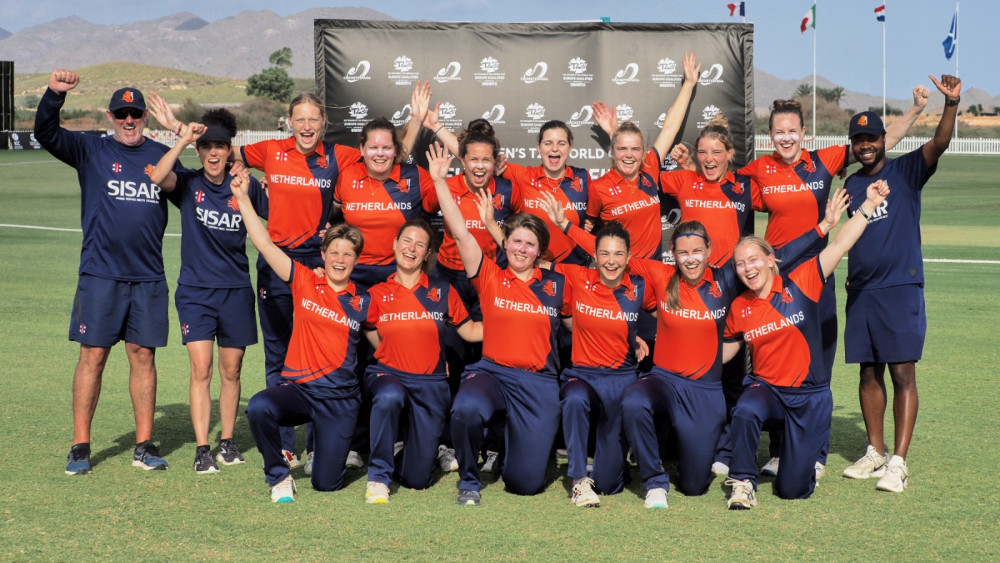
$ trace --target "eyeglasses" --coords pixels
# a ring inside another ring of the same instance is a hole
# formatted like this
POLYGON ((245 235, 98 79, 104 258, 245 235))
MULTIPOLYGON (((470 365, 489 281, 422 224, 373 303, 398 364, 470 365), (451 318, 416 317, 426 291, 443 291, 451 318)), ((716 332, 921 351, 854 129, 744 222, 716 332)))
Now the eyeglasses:
POLYGON ((124 120, 131 116, 134 120, 138 120, 142 118, 145 112, 136 108, 122 108, 112 112, 114 117, 119 120, 124 120))

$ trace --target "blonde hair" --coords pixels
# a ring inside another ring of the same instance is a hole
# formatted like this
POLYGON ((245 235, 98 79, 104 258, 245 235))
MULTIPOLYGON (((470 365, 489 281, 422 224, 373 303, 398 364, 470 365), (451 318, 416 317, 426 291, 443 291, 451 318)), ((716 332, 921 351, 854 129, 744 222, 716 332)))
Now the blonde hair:
MULTIPOLYGON (((735 256, 736 251, 740 246, 749 245, 755 245, 768 256, 774 256, 774 248, 764 239, 756 235, 747 235, 740 238, 739 242, 734 246, 733 255, 735 256)), ((780 275, 779 267, 778 265, 780 261, 775 257, 775 262, 770 269, 773 274, 780 275)))

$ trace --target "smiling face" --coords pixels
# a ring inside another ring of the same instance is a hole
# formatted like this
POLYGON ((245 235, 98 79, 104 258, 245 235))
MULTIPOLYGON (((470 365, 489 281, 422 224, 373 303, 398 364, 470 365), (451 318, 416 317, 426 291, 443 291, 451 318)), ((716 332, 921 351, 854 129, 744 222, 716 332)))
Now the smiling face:
POLYGON ((357 262, 358 256, 355 246, 349 239, 338 238, 331 241, 327 248, 322 251, 322 256, 324 260, 324 269, 329 284, 337 290, 345 288, 350 281, 350 276, 357 262))
POLYGON ((197 144, 196 151, 201 161, 207 177, 219 185, 225 176, 227 162, 232 152, 232 148, 229 144, 219 141, 211 141, 197 144))
POLYGON ((289 121, 293 135, 295 139, 296 147, 301 153, 308 155, 313 153, 321 140, 326 125, 326 121, 321 109, 310 103, 304 102, 296 105, 292 108, 289 121))
POLYGON ((734 153, 733 149, 727 149, 725 145, 720 140, 710 137, 703 137, 698 143, 696 158, 700 169, 707 181, 715 183, 719 182, 728 171, 730 162, 734 153))
POLYGON ((761 298, 770 291, 773 282, 774 272, 776 267, 775 256, 766 252, 760 245, 753 243, 744 243, 736 246, 733 255, 734 266, 737 274, 746 287, 752 291, 761 298))
POLYGON ((594 256, 600 278, 603 284, 612 288, 617 287, 622 281, 631 254, 625 241, 617 236, 604 236, 598 242, 594 256))
POLYGON ((385 180, 390 174, 395 163, 396 151, 392 132, 382 129, 372 129, 361 147, 362 154, 369 176, 380 181, 385 180))
POLYGON ((509 267, 515 274, 524 274, 534 269, 536 260, 540 254, 539 242, 537 236, 530 230, 522 226, 513 230, 505 241, 505 246, 509 267))
POLYGON ((430 236, 424 229, 414 226, 409 226, 392 243, 398 271, 409 273, 420 271, 425 263, 430 252, 430 236))
POLYGON ((538 150, 541 156, 543 172, 550 178, 560 178, 564 176, 571 147, 567 132, 560 127, 552 127, 544 132, 541 141, 538 146, 538 150))
POLYGON ((885 135, 858 134, 851 138, 851 151, 855 159, 862 164, 864 169, 869 170, 877 167, 885 158, 885 135))
POLYGON ((701 281, 704 275, 711 249, 709 245, 702 236, 694 235, 678 236, 673 243, 672 250, 677 268, 681 275, 683 280, 693 285, 701 281))
POLYGON ((142 134, 147 118, 147 111, 133 108, 123 108, 111 113, 110 109, 106 112, 113 131, 113 135, 116 140, 124 145, 132 147, 140 145, 145 139, 142 134))
POLYGON ((489 184, 494 172, 495 160, 493 154, 493 147, 485 143, 471 143, 466 146, 466 153, 462 160, 464 171, 464 177, 466 185, 471 191, 477 192, 482 190, 489 184))
POLYGON ((773 116, 769 133, 776 151, 786 164, 792 164, 797 161, 801 153, 801 142, 805 135, 805 127, 798 115, 791 113, 778 113, 773 116))
POLYGON ((641 136, 633 133, 621 133, 616 136, 612 148, 612 152, 611 156, 614 169, 624 178, 631 181, 637 178, 641 169, 643 157, 643 142, 641 136))

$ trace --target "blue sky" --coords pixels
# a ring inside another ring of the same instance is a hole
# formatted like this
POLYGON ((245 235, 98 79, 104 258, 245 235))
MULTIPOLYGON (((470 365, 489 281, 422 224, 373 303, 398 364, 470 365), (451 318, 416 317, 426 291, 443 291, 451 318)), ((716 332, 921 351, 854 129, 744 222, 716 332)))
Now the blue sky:
MULTIPOLYGON (((612 2, 592 0, 465 0, 373 0, 363 5, 402 20, 416 19, 446 21, 507 22, 594 20, 605 16, 616 22, 682 23, 693 22, 740 22, 739 17, 730 17, 726 5, 732 0, 653 0, 646 2, 612 2)), ((247 10, 271 10, 285 17, 311 7, 359 6, 359 2, 287 0, 277 3, 272 0, 159 0, 154 3, 124 3, 119 0, 0 0, 0 26, 11 32, 73 14, 95 23, 115 24, 157 18, 184 10, 211 22, 247 10)), ((880 0, 817 0, 817 73, 851 90, 882 95, 882 25, 876 21, 873 9, 884 2, 880 0)), ((887 93, 889 97, 908 97, 911 87, 919 83, 932 87, 927 74, 955 73, 955 58, 946 61, 941 43, 947 35, 956 4, 953 0, 887 0, 887 93)), ((814 0, 745 0, 748 22, 755 24, 755 66, 782 79, 798 79, 812 74, 813 31, 801 34, 798 26, 814 0)), ((989 0, 962 0, 960 6, 959 72, 964 88, 977 87, 993 95, 1000 94, 1000 65, 988 29, 1000 23, 1000 3, 989 0)))

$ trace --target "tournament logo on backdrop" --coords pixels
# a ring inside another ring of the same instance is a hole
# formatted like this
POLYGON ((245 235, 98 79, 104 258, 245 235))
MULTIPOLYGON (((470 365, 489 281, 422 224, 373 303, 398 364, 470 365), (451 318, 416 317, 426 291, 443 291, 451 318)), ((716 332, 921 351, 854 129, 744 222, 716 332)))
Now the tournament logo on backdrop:
POLYGON ((496 127, 500 125, 504 125, 506 123, 503 118, 505 114, 505 106, 496 103, 489 111, 485 112, 480 117, 490 122, 490 124, 496 127))
POLYGON ((537 82, 547 82, 548 78, 546 77, 548 66, 546 62, 540 61, 533 66, 527 69, 520 80, 526 84, 533 84, 537 82))
POLYGON ((439 108, 439 121, 446 127, 452 130, 460 130, 463 126, 461 118, 458 115, 458 108, 450 102, 445 101, 440 103, 439 108))
POLYGON ((612 79, 612 82, 617 85, 622 85, 630 83, 639 82, 638 78, 639 68, 637 63, 632 62, 629 63, 623 68, 617 71, 615 75, 612 79))
POLYGON ((433 79, 439 83, 444 83, 454 81, 459 81, 462 79, 459 75, 461 68, 461 64, 456 61, 452 61, 438 71, 433 79))
POLYGON ((520 120, 520 126, 528 132, 536 135, 545 121, 546 108, 539 103, 535 102, 528 105, 525 111, 526 119, 520 120))
POLYGON ((591 126, 595 124, 593 117, 593 111, 592 107, 588 105, 584 105, 577 111, 573 113, 567 123, 570 127, 577 128, 583 126, 591 126))
POLYGON ((356 66, 350 68, 344 78, 349 83, 353 83, 365 80, 370 80, 369 72, 371 67, 370 62, 366 60, 360 60, 356 66))
POLYGON ((723 72, 722 64, 716 63, 711 65, 708 69, 702 71, 698 80, 699 84, 703 86, 708 86, 714 84, 722 84, 725 82, 722 78, 723 72))
POLYGON ((638 125, 640 122, 634 119, 635 112, 633 108, 626 104, 620 104, 615 107, 616 115, 619 123, 623 123, 627 121, 632 121, 638 125))
POLYGON ((406 104, 402 109, 393 113, 390 119, 394 126, 398 127, 402 126, 411 119, 412 109, 410 104, 406 104))
POLYGON ((500 72, 500 61, 492 57, 487 56, 480 61, 480 72, 473 73, 473 78, 483 86, 498 86, 505 78, 505 73, 500 72))
POLYGON ((657 72, 651 75, 652 82, 661 88, 674 88, 683 82, 683 73, 678 71, 678 64, 670 58, 666 57, 658 61, 656 67, 657 72))
POLYGON ((394 59, 392 69, 387 74, 387 79, 396 85, 401 86, 409 86, 419 79, 419 73, 413 72, 414 62, 411 58, 405 55, 400 55, 394 59))
POLYGON ((365 124, 369 121, 368 115, 369 111, 368 107, 360 101, 350 104, 349 111, 349 117, 343 121, 345 127, 346 127, 353 133, 360 133, 365 124))
POLYGON ((703 109, 701 115, 703 120, 698 122, 697 127, 700 129, 704 128, 707 124, 713 117, 721 112, 720 108, 714 105, 708 105, 703 109))
POLYGON ((579 57, 575 57, 569 60, 567 67, 569 72, 562 75, 563 81, 572 87, 586 87, 592 83, 594 79, 593 73, 588 72, 588 62, 584 59, 579 57))

